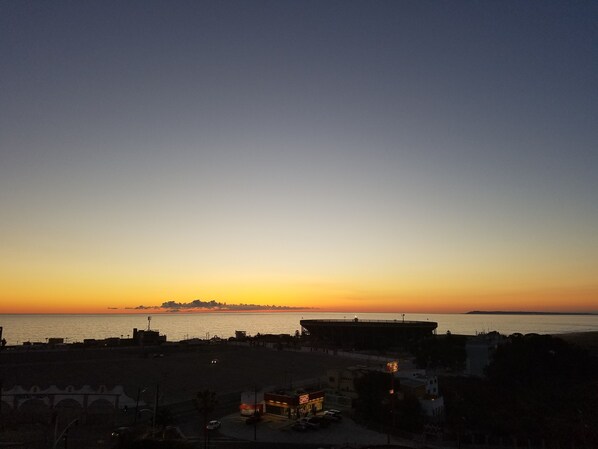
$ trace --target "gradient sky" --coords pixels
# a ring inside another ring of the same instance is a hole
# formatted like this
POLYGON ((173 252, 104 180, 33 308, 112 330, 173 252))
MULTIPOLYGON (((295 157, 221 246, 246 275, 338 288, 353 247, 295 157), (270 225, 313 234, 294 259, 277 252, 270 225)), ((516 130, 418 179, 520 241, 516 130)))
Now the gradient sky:
POLYGON ((0 312, 105 312, 120 308, 197 299, 225 302, 320 307, 327 310, 457 312, 475 309, 598 311, 598 2, 480 1, 465 2, 391 1, 4 1, 0 5, 0 312))

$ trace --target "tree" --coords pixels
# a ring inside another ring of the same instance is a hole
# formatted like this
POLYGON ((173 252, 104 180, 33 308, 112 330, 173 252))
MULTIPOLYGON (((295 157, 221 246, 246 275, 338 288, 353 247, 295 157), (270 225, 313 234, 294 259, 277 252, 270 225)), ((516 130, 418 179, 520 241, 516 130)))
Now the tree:
POLYGON ((173 424, 174 420, 173 419, 172 413, 167 409, 163 407, 160 407, 156 412, 156 426, 157 426, 163 429, 164 428, 169 425, 173 424))
POLYGON ((587 447, 598 447, 598 431, 593 423, 598 422, 598 372, 597 359, 584 351, 557 338, 546 335, 528 335, 514 334, 503 344, 499 345, 488 368, 486 379, 467 379, 450 376, 442 379, 446 407, 447 427, 457 434, 463 434, 464 429, 504 438, 510 437, 525 440, 543 440, 570 445, 572 439, 575 444, 587 447))
POLYGON ((196 408, 203 418, 204 438, 205 447, 207 447, 208 439, 208 432, 207 428, 208 418, 209 414, 213 412, 217 404, 216 393, 208 389, 199 391, 194 399, 194 403, 196 408))
POLYGON ((420 368, 439 368, 437 367, 448 368, 457 371, 462 370, 465 364, 466 356, 465 347, 466 337, 452 334, 448 331, 446 335, 435 336, 415 342, 411 346, 410 350, 415 357, 416 365, 420 368))
POLYGON ((423 430, 424 422, 424 415, 420 404, 418 398, 410 394, 405 394, 403 399, 395 402, 395 408, 393 412, 395 415, 395 426, 399 429, 414 433, 418 433, 423 430))
POLYGON ((355 402, 355 407, 357 414, 368 421, 382 423, 385 416, 387 416, 390 408, 390 402, 389 391, 391 383, 391 379, 390 374, 384 372, 374 371, 369 371, 360 378, 355 380, 355 387, 358 397, 355 402))

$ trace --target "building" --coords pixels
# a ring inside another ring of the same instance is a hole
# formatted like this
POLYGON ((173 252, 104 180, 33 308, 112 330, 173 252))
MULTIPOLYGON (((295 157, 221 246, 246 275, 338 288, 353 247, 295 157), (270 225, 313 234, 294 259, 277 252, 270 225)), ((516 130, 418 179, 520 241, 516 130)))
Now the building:
POLYGON ((439 394, 438 380, 437 376, 428 373, 422 369, 415 369, 413 370, 400 371, 395 374, 395 378, 399 387, 400 394, 409 394, 417 397, 423 412, 429 418, 436 420, 441 420, 444 416, 444 398, 439 394))
POLYGON ((444 400, 439 391, 437 376, 429 374, 423 369, 389 371, 389 366, 396 366, 396 362, 390 362, 383 366, 376 367, 360 366, 355 366, 342 369, 332 369, 327 371, 328 385, 331 391, 326 393, 327 407, 333 398, 337 403, 342 404, 344 398, 357 399, 358 395, 355 383, 369 372, 373 371, 393 373, 395 390, 399 401, 408 394, 417 398, 425 415, 434 420, 440 420, 444 415, 444 400))
POLYGON ((241 403, 239 408, 241 415, 246 416, 253 416, 256 412, 260 415, 264 413, 264 391, 253 391, 245 391, 241 393, 241 403))
POLYGON ((362 349, 380 349, 392 347, 403 347, 410 342, 434 335, 438 323, 429 321, 379 320, 361 320, 355 318, 350 320, 300 320, 304 335, 308 335, 313 339, 337 347, 346 347, 362 349))
POLYGON ((290 419, 295 419, 306 416, 310 414, 315 414, 323 409, 324 399, 324 391, 319 389, 312 389, 292 390, 281 389, 264 393, 265 412, 267 413, 286 417, 290 419))
MULTIPOLYGON (((368 372, 373 370, 373 368, 360 365, 345 368, 333 369, 329 369, 327 372, 328 387, 337 392, 342 393, 355 399, 357 396, 355 384, 357 380, 366 375, 368 372)), ((380 369, 374 369, 377 371, 380 369)))
POLYGON ((133 341, 135 345, 144 346, 149 346, 160 345, 166 342, 166 335, 160 335, 158 330, 139 330, 135 327, 133 330, 133 341))
POLYGON ((465 374, 472 376, 481 377, 485 376, 485 369, 490 363, 497 347, 505 341, 505 337, 498 333, 499 332, 492 332, 479 334, 475 337, 468 340, 465 347, 466 353, 466 365, 465 374))

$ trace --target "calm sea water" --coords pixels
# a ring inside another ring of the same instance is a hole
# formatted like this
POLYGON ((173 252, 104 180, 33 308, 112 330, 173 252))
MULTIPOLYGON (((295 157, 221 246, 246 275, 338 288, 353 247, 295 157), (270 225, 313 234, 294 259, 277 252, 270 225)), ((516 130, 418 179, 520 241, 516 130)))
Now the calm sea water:
MULTIPOLYGON (((297 312, 259 313, 248 313, 151 314, 151 328, 166 334, 169 341, 175 341, 195 337, 203 338, 217 336, 227 338, 234 335, 235 330, 243 330, 252 335, 258 333, 293 333, 300 328, 299 321, 303 319, 333 319, 352 318, 356 315, 343 313, 297 312)), ((3 335, 9 344, 20 344, 25 341, 45 342, 46 338, 57 337, 65 338, 69 342, 76 342, 88 338, 126 337, 131 335, 133 328, 146 329, 148 324, 148 315, 0 315, 0 324, 3 328, 3 335)), ((476 315, 454 314, 405 314, 405 320, 434 321, 438 323, 438 333, 449 331, 459 334, 472 334, 494 330, 507 335, 515 332, 528 333, 552 334, 587 331, 598 331, 598 315, 587 316, 575 315, 476 315)), ((401 314, 381 313, 359 313, 359 319, 402 320, 401 314)))

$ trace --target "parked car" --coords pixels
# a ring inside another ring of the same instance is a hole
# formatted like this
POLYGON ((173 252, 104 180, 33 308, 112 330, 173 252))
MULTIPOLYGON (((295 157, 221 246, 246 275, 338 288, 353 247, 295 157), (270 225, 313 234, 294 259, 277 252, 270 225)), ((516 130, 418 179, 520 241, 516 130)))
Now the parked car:
POLYGON ((206 425, 206 429, 209 430, 215 430, 221 427, 221 422, 217 420, 212 420, 206 425))
POLYGON ((314 416, 308 419, 308 423, 314 424, 318 427, 324 428, 329 426, 330 422, 329 420, 322 416, 314 416))
POLYGON ((339 421, 342 419, 341 415, 334 413, 330 411, 325 411, 323 415, 322 414, 323 418, 329 421, 339 421))
POLYGON ((305 423, 301 422, 295 422, 292 426, 291 428, 296 431, 303 432, 307 430, 308 430, 308 426, 305 423))
POLYGON ((132 429, 129 427, 118 427, 111 432, 111 437, 117 439, 122 439, 125 437, 131 436, 132 434, 132 429))
POLYGON ((306 417, 298 419, 300 420, 297 421, 302 424, 308 428, 309 429, 315 429, 313 430, 320 428, 320 423, 317 423, 319 422, 313 420, 313 418, 304 418, 306 417))
POLYGON ((336 409, 330 409, 324 412, 330 414, 337 416, 340 420, 342 417, 342 412, 336 409))

